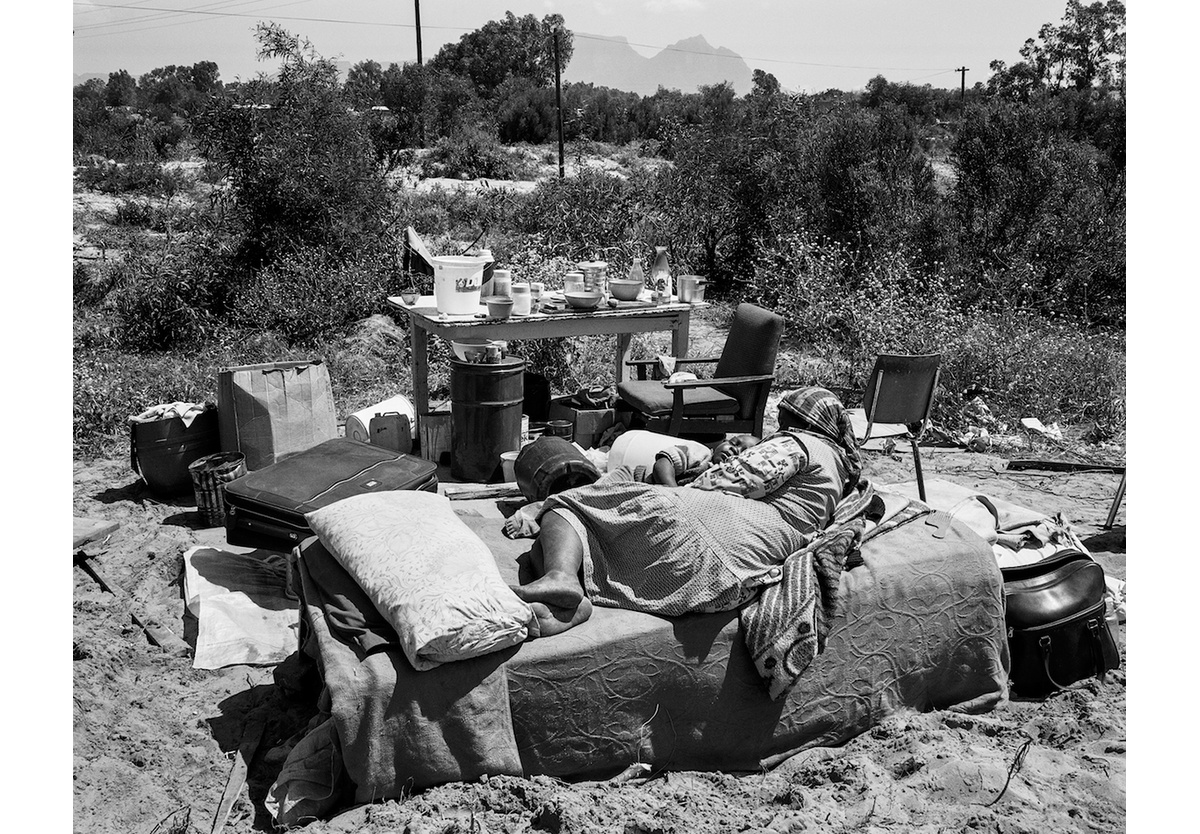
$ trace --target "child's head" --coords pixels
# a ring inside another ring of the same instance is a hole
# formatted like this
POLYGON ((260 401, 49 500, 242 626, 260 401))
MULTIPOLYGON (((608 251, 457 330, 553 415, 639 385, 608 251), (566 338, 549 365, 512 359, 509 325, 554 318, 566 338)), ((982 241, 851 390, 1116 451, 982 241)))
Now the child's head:
POLYGON ((712 464, 719 464, 758 444, 761 440, 753 435, 743 434, 728 438, 713 447, 711 458, 712 464))

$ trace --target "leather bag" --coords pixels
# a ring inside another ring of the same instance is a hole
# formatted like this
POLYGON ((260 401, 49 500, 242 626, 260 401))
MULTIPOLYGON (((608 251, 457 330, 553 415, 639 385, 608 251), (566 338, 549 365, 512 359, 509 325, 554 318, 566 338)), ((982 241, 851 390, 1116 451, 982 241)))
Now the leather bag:
POLYGON ((1106 619, 1105 578, 1103 568, 1082 551, 1067 549, 1037 563, 1003 568, 1007 632, 1011 658, 1010 685, 1016 694, 1029 698, 1043 697, 1092 676, 1103 679, 1106 672, 1119 666, 1120 654, 1106 619))

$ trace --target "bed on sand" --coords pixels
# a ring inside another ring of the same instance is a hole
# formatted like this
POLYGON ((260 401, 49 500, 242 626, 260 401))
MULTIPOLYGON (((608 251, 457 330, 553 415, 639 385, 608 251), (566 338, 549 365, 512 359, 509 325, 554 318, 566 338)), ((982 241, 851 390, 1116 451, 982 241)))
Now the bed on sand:
MULTIPOLYGON (((318 665, 324 682, 323 713, 292 751, 267 801, 278 821, 293 823, 327 814, 341 805, 395 798, 427 786, 500 774, 586 779, 607 779, 635 763, 666 769, 752 771, 775 764, 806 748, 842 744, 900 709, 986 711, 1005 697, 1008 660, 1000 574, 992 550, 983 539, 945 513, 930 512, 866 541, 861 564, 840 575, 841 610, 831 623, 826 644, 785 696, 772 700, 746 649, 736 611, 668 618, 597 606, 590 620, 568 632, 418 672, 410 665, 395 636, 352 577, 314 536, 292 554, 302 600, 302 648, 318 665)), ((532 542, 505 538, 498 519, 462 512, 459 517, 487 544, 506 582, 518 584, 520 561, 532 542)))

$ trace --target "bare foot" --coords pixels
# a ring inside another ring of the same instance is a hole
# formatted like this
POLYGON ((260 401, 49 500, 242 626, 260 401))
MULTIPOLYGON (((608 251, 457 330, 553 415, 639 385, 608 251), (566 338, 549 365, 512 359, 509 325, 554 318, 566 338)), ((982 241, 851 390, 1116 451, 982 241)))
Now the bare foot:
POLYGON ((592 604, 585 596, 574 609, 552 606, 539 602, 531 602, 530 606, 534 614, 534 619, 529 626, 529 639, 552 636, 563 632, 588 620, 592 612, 592 604))
POLYGON ((574 609, 586 597, 577 574, 549 570, 545 575, 527 584, 510 586, 518 597, 527 602, 541 602, 551 606, 567 609, 574 609))

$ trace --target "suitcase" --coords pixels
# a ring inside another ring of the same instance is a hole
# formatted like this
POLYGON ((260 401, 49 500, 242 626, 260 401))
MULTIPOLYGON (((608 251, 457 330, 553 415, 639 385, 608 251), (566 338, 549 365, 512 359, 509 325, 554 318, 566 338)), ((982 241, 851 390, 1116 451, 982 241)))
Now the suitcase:
POLYGON ((229 544, 288 552, 312 533, 303 515, 345 498, 369 492, 397 490, 420 490, 436 492, 438 484, 436 463, 351 439, 336 437, 226 484, 226 539, 229 544))

